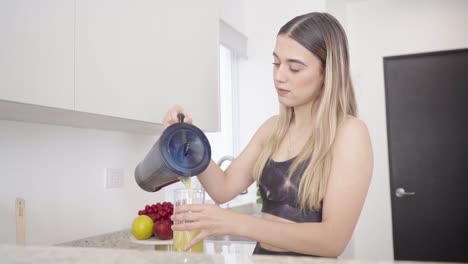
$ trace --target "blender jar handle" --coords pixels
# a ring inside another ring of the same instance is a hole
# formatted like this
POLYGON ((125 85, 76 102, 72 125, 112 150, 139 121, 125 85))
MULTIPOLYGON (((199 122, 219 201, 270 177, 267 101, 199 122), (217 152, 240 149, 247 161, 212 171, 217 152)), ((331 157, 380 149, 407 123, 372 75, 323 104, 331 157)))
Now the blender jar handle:
MULTIPOLYGON (((184 143, 183 149, 184 147, 183 152, 184 156, 187 156, 190 149, 190 144, 188 143, 184 143)), ((182 113, 178 113, 177 115, 179 123, 183 123, 184 121, 185 115, 182 113)))
POLYGON ((183 123, 184 121, 185 115, 182 113, 178 113, 177 116, 179 123, 183 123))

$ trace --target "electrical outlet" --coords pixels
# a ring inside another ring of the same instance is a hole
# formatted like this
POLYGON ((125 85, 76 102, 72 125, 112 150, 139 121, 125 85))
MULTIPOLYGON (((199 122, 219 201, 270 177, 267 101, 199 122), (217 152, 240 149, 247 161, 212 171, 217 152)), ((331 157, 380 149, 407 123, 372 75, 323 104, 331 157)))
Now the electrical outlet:
POLYGON ((105 180, 105 188, 109 189, 112 188, 122 188, 124 185, 124 169, 122 168, 105 168, 104 172, 105 180))

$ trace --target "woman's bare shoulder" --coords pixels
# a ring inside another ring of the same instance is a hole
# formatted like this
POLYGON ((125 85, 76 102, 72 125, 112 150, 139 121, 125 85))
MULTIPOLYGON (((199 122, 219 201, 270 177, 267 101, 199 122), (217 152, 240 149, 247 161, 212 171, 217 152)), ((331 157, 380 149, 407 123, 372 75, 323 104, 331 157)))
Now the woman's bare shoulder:
POLYGON ((252 139, 253 142, 254 140, 257 144, 261 145, 264 145, 268 140, 275 129, 276 125, 278 121, 279 117, 278 115, 274 115, 274 116, 269 117, 257 130, 255 134, 252 139))
POLYGON ((279 115, 275 115, 270 117, 262 124, 261 128, 270 129, 268 130, 273 130, 277 123, 279 119, 279 115))
POLYGON ((346 133, 354 132, 355 133, 368 133, 368 129, 367 126, 364 121, 355 116, 347 115, 346 117, 338 127, 337 133, 339 134, 346 133))
POLYGON ((364 121, 356 117, 348 115, 338 127, 335 140, 335 150, 345 150, 351 147, 358 148, 370 148, 370 137, 369 133, 368 128, 364 121))

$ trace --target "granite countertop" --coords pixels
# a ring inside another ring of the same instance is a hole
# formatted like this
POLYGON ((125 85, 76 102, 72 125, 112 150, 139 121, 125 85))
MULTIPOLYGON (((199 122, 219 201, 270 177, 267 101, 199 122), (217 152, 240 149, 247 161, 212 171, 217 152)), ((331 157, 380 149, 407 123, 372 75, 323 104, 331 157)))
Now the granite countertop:
MULTIPOLYGON (((26 246, 0 245, 0 250, 1 262, 5 264, 35 263, 39 264, 46 263, 61 263, 65 264, 86 263, 149 263, 153 264, 158 263, 204 263, 220 263, 235 264, 239 263, 246 264, 269 263, 287 264, 291 263, 298 264, 306 263, 323 264, 333 264, 337 263, 350 264, 368 264, 372 263, 387 264, 395 263, 392 261, 373 261, 351 260, 342 260, 322 258, 304 257, 268 256, 255 256, 239 254, 210 255, 191 253, 184 253, 160 251, 120 249, 98 248, 46 246, 26 246)), ((397 262, 402 264, 407 263, 418 263, 416 262, 397 262)), ((441 264, 441 262, 436 263, 441 264)))
MULTIPOLYGON (((205 239, 204 254, 194 254, 166 251, 170 248, 160 248, 153 245, 145 245, 132 242, 130 238, 131 234, 130 229, 98 235, 67 242, 52 246, 32 246, 0 245, 1 263, 62 263, 66 264, 83 263, 205 263, 227 263, 232 264, 243 263, 293 263, 298 264, 307 263, 333 264, 338 262, 346 264, 361 263, 359 264, 376 263, 386 264, 397 263, 417 263, 419 262, 374 261, 352 260, 343 260, 324 258, 283 256, 252 256, 252 252, 255 245, 254 241, 233 237, 229 239, 213 237, 205 239)), ((229 209, 260 217, 260 207, 255 204, 248 204, 229 209)))
MULTIPOLYGON (((157 246, 150 244, 136 243, 129 238, 132 236, 130 229, 126 229, 115 232, 93 236, 58 244, 54 246, 65 247, 104 248, 119 249, 152 250, 150 251, 159 250, 166 251, 171 249, 165 245, 157 246)), ((234 253, 251 254, 257 241, 254 241, 239 237, 231 237, 231 239, 226 240, 221 237, 207 237, 204 242, 204 254, 219 254, 234 253)))
POLYGON ((57 246, 72 247, 83 247, 104 248, 127 249, 150 250, 154 250, 154 246, 150 245, 145 245, 133 243, 130 241, 130 237, 131 233, 130 229, 127 229, 118 231, 79 239, 55 245, 57 246))
MULTIPOLYGON (((134 243, 130 239, 131 233, 130 228, 109 233, 97 235, 57 244, 56 246, 73 247, 86 247, 101 248, 124 249, 155 250, 155 246, 134 243)), ((247 251, 251 253, 256 242, 240 237, 232 237, 227 241, 219 238, 219 237, 205 238, 205 245, 207 249, 205 253, 211 254, 224 253, 227 251, 240 251, 245 252, 247 251), (222 247, 228 245, 232 250, 227 250, 226 248, 222 249, 222 247), (252 246, 245 245, 241 246, 238 244, 252 244, 252 246)), ((261 211, 261 206, 254 203, 250 203, 229 208, 229 210, 252 215, 257 217, 261 216, 260 209, 261 211)))

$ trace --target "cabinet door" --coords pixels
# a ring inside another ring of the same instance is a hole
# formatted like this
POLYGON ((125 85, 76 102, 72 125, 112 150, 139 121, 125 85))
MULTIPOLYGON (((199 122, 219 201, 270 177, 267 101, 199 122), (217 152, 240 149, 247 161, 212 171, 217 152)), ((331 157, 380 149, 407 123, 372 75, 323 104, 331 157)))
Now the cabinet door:
POLYGON ((216 0, 206 0, 202 5, 197 1, 174 0, 170 1, 138 0, 100 0, 76 0, 77 27, 76 80, 76 110, 143 121, 160 123, 167 109, 176 103, 184 106, 190 113, 199 127, 206 130, 217 130, 219 125, 218 70, 218 43, 219 8, 216 0))
POLYGON ((0 99, 11 101, 69 109, 73 109, 74 97, 74 0, 1 0, 0 5, 0 99))

